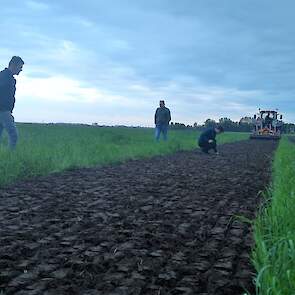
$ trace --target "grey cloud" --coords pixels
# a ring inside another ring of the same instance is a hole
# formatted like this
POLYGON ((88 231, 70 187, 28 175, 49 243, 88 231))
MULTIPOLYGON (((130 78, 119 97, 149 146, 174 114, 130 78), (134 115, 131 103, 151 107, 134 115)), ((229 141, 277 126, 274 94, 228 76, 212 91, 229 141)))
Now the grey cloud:
MULTIPOLYGON (((12 1, 3 0, 5 9, 0 12, 1 25, 14 34, 15 38, 4 39, 4 30, 0 35, 4 47, 13 49, 21 47, 21 51, 28 55, 31 62, 41 63, 53 73, 60 73, 85 81, 97 87, 105 87, 114 93, 122 93, 127 96, 140 95, 140 93, 130 91, 129 86, 135 84, 145 85, 150 91, 150 96, 142 94, 142 99, 151 99, 151 94, 168 95, 173 97, 173 90, 180 104, 184 102, 188 107, 190 99, 197 103, 200 97, 187 92, 200 93, 200 89, 208 88, 207 95, 211 95, 221 101, 229 101, 253 108, 257 103, 281 106, 284 110, 288 111, 288 105, 294 107, 295 89, 293 81, 295 61, 295 28, 293 18, 295 3, 289 0, 283 2, 263 0, 258 1, 254 0, 185 0, 181 1, 161 0, 124 0, 94 1, 62 0, 42 1, 51 8, 38 12, 29 10, 23 5, 18 6, 13 14, 12 1), (59 45, 63 40, 72 42, 78 48, 77 52, 63 61, 58 55, 54 58, 53 54, 58 52, 59 45), (224 94, 221 98, 209 90, 215 87, 224 89, 224 94), (172 81, 178 86, 174 89, 168 88, 172 81), (240 90, 233 95, 231 89, 240 90), (249 92, 254 91, 253 97, 249 92)), ((229 111, 232 105, 225 104, 229 111)))

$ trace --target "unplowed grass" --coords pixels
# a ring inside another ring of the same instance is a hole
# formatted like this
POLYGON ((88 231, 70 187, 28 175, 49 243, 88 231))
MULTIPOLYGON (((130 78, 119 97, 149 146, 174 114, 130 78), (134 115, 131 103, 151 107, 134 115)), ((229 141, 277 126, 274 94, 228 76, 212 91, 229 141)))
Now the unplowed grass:
MULTIPOLYGON (((11 152, 7 149, 7 136, 1 141, 0 150, 0 185, 8 184, 17 180, 38 175, 45 175, 52 172, 62 171, 66 169, 77 167, 89 167, 97 165, 102 165, 119 162, 130 159, 134 159, 156 155, 170 154, 180 150, 190 150, 196 148, 196 140, 199 133, 193 130, 177 131, 170 130, 168 142, 155 143, 154 138, 154 130, 150 128, 99 127, 95 127, 82 125, 56 125, 34 124, 19 124, 18 127, 20 140, 15 151, 11 152)), ((219 139, 219 143, 229 142, 248 138, 248 134, 243 133, 224 133, 219 139)))
POLYGON ((265 196, 266 205, 262 208, 255 225, 255 238, 256 246, 253 255, 253 260, 258 274, 256 280, 257 295, 293 295, 295 291, 295 220, 294 216, 295 212, 295 145, 286 138, 283 138, 276 153, 273 168, 273 184, 269 191, 265 196))

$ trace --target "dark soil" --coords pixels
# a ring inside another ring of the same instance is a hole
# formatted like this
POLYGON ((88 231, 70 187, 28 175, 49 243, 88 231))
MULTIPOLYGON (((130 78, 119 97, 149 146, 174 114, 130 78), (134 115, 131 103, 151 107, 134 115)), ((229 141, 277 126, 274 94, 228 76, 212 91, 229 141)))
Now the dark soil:
POLYGON ((120 165, 100 168, 75 170, 23 182, 0 190, 0 289, 7 294, 47 295, 71 294, 95 295, 191 294, 238 295, 247 290, 253 291, 253 269, 249 258, 252 242, 251 226, 235 216, 254 217, 261 199, 260 193, 269 183, 271 157, 278 143, 270 141, 244 141, 220 146, 221 155, 206 155, 199 152, 180 152, 174 155, 128 162, 120 165))

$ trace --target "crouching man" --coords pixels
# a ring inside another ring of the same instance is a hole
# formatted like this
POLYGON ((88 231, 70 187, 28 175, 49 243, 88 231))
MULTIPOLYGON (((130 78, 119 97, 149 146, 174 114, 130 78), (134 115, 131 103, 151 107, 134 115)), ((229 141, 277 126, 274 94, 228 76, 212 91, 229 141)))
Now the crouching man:
POLYGON ((203 152, 208 154, 211 149, 216 153, 214 154, 218 154, 216 140, 216 135, 221 133, 225 131, 224 130, 222 126, 215 126, 217 127, 210 128, 203 132, 201 134, 199 138, 198 143, 199 146, 203 152))

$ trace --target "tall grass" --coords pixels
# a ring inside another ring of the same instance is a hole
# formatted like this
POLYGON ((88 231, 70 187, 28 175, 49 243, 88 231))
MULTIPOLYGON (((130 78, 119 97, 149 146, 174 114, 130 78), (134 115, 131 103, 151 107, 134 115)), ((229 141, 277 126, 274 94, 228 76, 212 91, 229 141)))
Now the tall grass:
MULTIPOLYGON (((179 150, 190 150, 196 147, 196 139, 199 133, 193 130, 177 131, 170 130, 168 142, 155 143, 154 138, 154 130, 150 128, 100 127, 69 125, 19 124, 18 127, 20 140, 15 151, 11 152, 7 149, 7 136, 2 142, 0 146, 0 185, 8 184, 16 180, 37 175, 44 175, 49 173, 75 167, 87 167, 119 162, 124 160, 173 153, 179 150)), ((226 133, 221 136, 219 142, 228 142, 247 138, 249 134, 241 133, 226 133)))
POLYGON ((273 168, 273 183, 268 195, 267 205, 262 209, 255 223, 254 230, 255 241, 256 245, 253 254, 253 261, 258 274, 256 280, 257 295, 295 295, 295 198, 295 145, 291 143, 285 138, 283 138, 276 153, 273 168))

